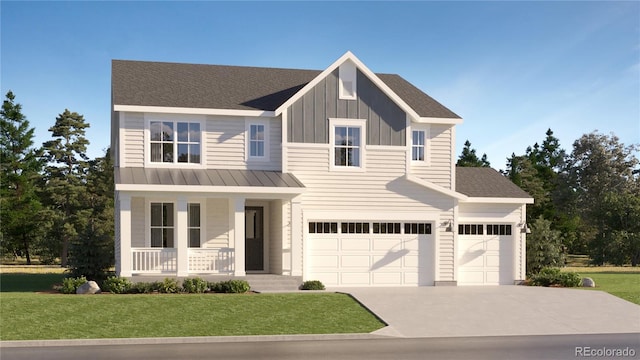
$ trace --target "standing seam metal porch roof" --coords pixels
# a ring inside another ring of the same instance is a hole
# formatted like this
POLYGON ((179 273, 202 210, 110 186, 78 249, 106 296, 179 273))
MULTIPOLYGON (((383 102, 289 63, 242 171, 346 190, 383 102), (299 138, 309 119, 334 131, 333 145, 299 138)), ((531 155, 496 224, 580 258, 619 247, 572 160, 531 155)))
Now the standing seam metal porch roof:
POLYGON ((208 169, 174 169, 152 168, 115 168, 115 184, 122 184, 147 185, 181 185, 204 186, 250 187, 304 188, 304 185, 293 175, 276 171, 248 170, 208 169))

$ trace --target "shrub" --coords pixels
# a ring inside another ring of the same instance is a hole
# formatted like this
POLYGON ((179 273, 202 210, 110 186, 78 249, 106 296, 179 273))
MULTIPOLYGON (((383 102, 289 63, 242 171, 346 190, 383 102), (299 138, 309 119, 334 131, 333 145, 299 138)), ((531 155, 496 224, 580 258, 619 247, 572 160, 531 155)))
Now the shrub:
POLYGON ((185 292, 190 293, 203 293, 207 290, 208 286, 208 282, 198 277, 195 278, 189 278, 184 280, 182 286, 185 292))
POLYGON ((160 285, 162 283, 156 282, 148 283, 144 282, 141 282, 133 284, 129 292, 131 293, 138 294, 147 294, 151 293, 155 291, 159 291, 160 285))
POLYGON ((178 293, 180 289, 180 288, 176 279, 170 278, 165 278, 162 282, 158 283, 159 287, 158 291, 162 293, 178 293))
POLYGON ((65 294, 75 294, 78 287, 82 285, 87 282, 87 279, 83 276, 79 277, 72 277, 64 278, 63 281, 60 291, 65 294))
POLYGON ((104 290, 113 293, 118 294, 122 294, 129 293, 131 290, 133 285, 128 279, 114 276, 108 278, 103 282, 103 286, 104 290))
POLYGON ((219 293, 245 293, 250 290, 250 286, 247 281, 243 280, 226 280, 228 281, 223 281, 209 284, 212 291, 219 293))
POLYGON ((302 290, 325 290, 325 287, 321 281, 317 280, 308 280, 303 283, 300 288, 302 290))
POLYGON ((581 279, 580 275, 574 272, 561 272, 559 268, 553 268, 547 267, 540 270, 538 274, 532 275, 530 281, 530 285, 535 286, 551 286, 574 287, 580 286, 581 282, 581 279))

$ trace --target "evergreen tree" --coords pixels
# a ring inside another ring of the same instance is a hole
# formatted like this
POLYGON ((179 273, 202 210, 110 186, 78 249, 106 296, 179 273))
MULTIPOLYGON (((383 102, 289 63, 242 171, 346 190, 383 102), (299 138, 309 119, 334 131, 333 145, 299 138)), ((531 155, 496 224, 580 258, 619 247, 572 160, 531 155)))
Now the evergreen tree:
POLYGON ((81 222, 83 206, 82 197, 85 191, 86 182, 87 164, 86 148, 89 142, 85 137, 85 130, 89 125, 79 113, 66 110, 56 118, 55 125, 48 130, 52 133, 53 140, 44 143, 45 157, 49 164, 46 169, 46 187, 45 192, 47 200, 49 220, 52 224, 49 246, 51 251, 59 251, 62 266, 67 267, 69 245, 77 237, 79 232, 83 231, 81 222))
POLYGON ((15 255, 22 255, 26 257, 27 264, 31 264, 31 249, 33 242, 37 240, 40 227, 38 215, 41 209, 41 205, 37 192, 36 186, 43 163, 38 159, 37 152, 33 147, 34 128, 31 128, 29 122, 22 113, 21 105, 15 102, 15 95, 9 90, 0 111, 0 157, 2 176, 0 188, 0 228, 3 251, 9 252, 15 255))
POLYGON ((69 258, 69 264, 71 272, 74 277, 83 276, 90 280, 101 281, 105 279, 108 270, 114 263, 114 189, 113 166, 109 149, 104 156, 89 162, 87 177, 87 190, 83 199, 85 209, 81 211, 82 216, 79 220, 79 224, 82 229, 71 244, 69 258))
POLYGON ((551 222, 540 216, 531 223, 531 234, 527 236, 526 249, 526 254, 527 270, 528 274, 535 274, 545 267, 557 267, 564 266, 565 255, 562 243, 562 237, 560 232, 551 228, 551 222))
POLYGON ((471 148, 471 144, 469 140, 466 140, 461 154, 459 157, 456 165, 462 167, 488 167, 491 165, 487 159, 487 155, 483 154, 481 159, 478 158, 476 154, 476 150, 471 148))

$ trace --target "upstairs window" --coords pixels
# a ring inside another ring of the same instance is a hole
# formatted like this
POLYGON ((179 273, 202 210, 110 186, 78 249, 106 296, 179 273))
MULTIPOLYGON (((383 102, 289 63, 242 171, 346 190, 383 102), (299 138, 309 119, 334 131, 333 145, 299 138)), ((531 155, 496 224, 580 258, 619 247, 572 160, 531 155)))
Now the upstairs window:
POLYGON ((158 163, 184 163, 201 164, 201 124, 197 122, 163 121, 150 121, 150 161, 158 163))
POLYGON ((412 130, 412 161, 425 161, 425 146, 426 132, 423 130, 412 130))
POLYGON ((251 124, 250 127, 249 134, 250 138, 249 143, 249 153, 250 157, 265 157, 265 126, 261 124, 251 124))
POLYGON ((351 167, 360 167, 361 138, 360 133, 360 127, 340 126, 335 126, 335 139, 334 143, 335 149, 335 159, 334 166, 351 167))

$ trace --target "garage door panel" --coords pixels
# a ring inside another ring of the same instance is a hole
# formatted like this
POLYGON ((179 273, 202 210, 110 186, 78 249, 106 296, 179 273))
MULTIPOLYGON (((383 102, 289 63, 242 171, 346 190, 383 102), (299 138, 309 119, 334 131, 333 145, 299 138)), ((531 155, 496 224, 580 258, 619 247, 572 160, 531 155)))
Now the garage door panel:
POLYGON ((426 244, 427 239, 421 239, 419 240, 416 236, 415 238, 405 239, 403 242, 403 248, 409 250, 413 251, 417 251, 420 250, 420 247, 424 247, 426 244))
POLYGON ((398 284, 402 283, 402 272, 375 272, 372 274, 373 284, 380 285, 391 285, 398 284))
POLYGON ((373 239, 372 242, 373 245, 372 248, 375 251, 388 251, 393 250, 397 251, 402 249, 402 243, 400 239, 373 239))
POLYGON ((483 258, 485 258, 485 266, 488 267, 492 267, 499 268, 500 266, 500 257, 497 253, 496 255, 487 255, 483 258))
POLYGON ((337 238, 319 238, 315 241, 309 242, 310 250, 319 250, 334 251, 338 251, 339 249, 339 245, 338 247, 339 242, 337 238))
POLYGON ((384 256, 376 255, 372 256, 374 261, 372 267, 373 270, 382 268, 386 269, 391 268, 402 268, 402 256, 397 256, 393 254, 388 254, 384 256))
POLYGON ((370 272, 342 272, 340 278, 342 284, 347 285, 353 285, 370 284, 370 272))
POLYGON ((339 257, 336 255, 315 255, 311 257, 311 263, 314 268, 335 268, 339 266, 339 257))
POLYGON ((370 251, 370 239, 346 238, 340 239, 340 248, 344 251, 370 251))
POLYGON ((500 249, 500 241, 498 237, 493 237, 495 238, 488 239, 485 244, 486 244, 485 249, 489 251, 499 251, 500 249))
POLYGON ((367 269, 371 266, 370 261, 371 263, 371 257, 367 255, 344 255, 339 258, 341 258, 340 265, 345 268, 356 267, 363 267, 367 269))

